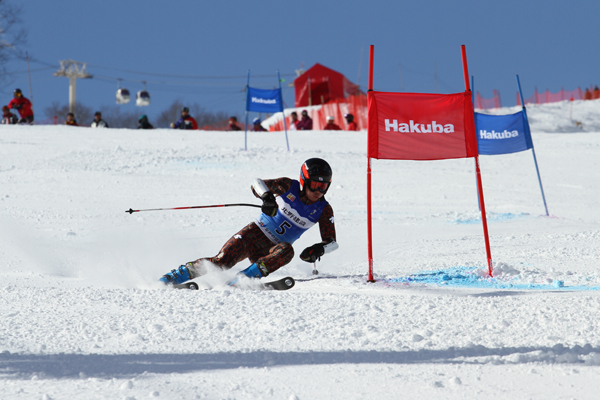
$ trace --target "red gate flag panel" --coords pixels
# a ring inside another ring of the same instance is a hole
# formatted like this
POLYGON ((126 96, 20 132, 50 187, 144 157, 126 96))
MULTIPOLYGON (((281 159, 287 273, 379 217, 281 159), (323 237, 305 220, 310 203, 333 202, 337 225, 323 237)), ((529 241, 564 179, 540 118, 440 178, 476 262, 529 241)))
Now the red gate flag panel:
POLYGON ((453 94, 396 93, 368 91, 368 157, 379 159, 412 160, 432 160, 475 157, 478 155, 472 100, 470 91, 453 94))

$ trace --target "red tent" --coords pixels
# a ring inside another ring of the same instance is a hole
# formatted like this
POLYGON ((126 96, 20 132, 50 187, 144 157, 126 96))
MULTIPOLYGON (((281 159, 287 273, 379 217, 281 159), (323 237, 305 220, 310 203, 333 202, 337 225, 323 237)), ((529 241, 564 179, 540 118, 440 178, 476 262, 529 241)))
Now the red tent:
POLYGON ((294 80, 295 94, 295 107, 300 107, 323 104, 333 100, 346 98, 350 95, 355 95, 360 93, 359 87, 348 80, 345 76, 338 72, 317 63, 294 80))

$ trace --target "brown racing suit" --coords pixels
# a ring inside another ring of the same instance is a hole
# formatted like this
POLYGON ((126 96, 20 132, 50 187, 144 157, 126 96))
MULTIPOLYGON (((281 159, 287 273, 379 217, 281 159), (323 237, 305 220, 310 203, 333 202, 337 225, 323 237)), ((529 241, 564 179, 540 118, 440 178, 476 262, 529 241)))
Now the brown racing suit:
MULTIPOLYGON (((261 230, 256 223, 252 222, 231 237, 216 256, 208 258, 201 258, 195 261, 190 269, 191 279, 206 274, 207 270, 203 262, 205 260, 223 269, 228 269, 247 258, 252 263, 263 263, 270 273, 289 263, 295 254, 292 245, 286 242, 277 244, 271 241, 261 230)), ((322 243, 327 244, 335 241, 336 237, 333 214, 333 210, 330 204, 327 204, 320 215, 318 222, 322 243)), ((277 196, 286 192, 291 188, 293 180, 289 178, 280 178, 272 180, 263 180, 271 192, 277 196)), ((309 204, 305 192, 301 190, 300 199, 304 204, 309 204)), ((324 196, 317 201, 325 201, 324 196)), ((255 196, 259 196, 252 189, 255 196)))

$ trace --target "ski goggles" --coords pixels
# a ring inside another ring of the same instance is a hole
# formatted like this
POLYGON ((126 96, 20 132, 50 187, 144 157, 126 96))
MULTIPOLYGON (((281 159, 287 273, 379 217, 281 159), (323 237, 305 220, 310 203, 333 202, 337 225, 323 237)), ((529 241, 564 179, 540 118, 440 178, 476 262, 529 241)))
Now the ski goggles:
POLYGON ((310 180, 306 180, 307 186, 307 188, 313 192, 319 191, 320 192, 324 194, 326 193, 330 184, 330 182, 322 182, 310 180))

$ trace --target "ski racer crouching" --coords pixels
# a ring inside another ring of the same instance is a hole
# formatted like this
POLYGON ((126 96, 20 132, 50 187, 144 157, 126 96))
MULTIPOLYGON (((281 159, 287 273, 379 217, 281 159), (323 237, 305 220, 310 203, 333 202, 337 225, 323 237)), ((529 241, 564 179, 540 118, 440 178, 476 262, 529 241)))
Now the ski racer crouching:
POLYGON ((270 180, 255 179, 252 184, 253 193, 263 201, 260 216, 229 239, 215 257, 203 258, 185 264, 161 277, 160 281, 166 284, 179 284, 206 274, 208 270, 205 262, 211 263, 223 269, 228 269, 247 258, 253 264, 237 274, 253 278, 265 277, 291 261, 294 255, 292 244, 307 230, 318 222, 322 241, 303 250, 299 258, 312 264, 322 256, 337 249, 333 212, 331 205, 326 201, 324 196, 331 184, 332 170, 327 162, 318 158, 311 158, 302 165, 299 181, 284 177, 270 180))

